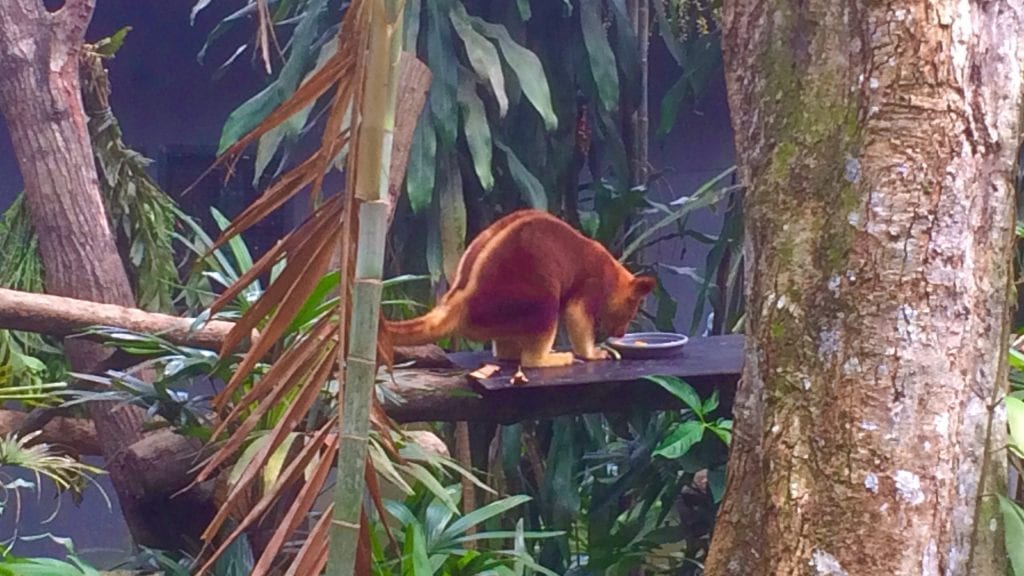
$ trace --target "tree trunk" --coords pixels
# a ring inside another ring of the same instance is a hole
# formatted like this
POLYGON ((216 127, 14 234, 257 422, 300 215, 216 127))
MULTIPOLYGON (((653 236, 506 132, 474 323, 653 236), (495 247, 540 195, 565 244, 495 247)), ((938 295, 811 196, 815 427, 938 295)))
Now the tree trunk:
MULTIPOLYGON (((133 307, 133 296, 103 209, 79 87, 79 56, 86 28, 91 18, 95 0, 67 0, 61 9, 49 13, 40 0, 0 0, 0 112, 5 116, 25 186, 25 194, 45 271, 47 291, 53 294, 133 307)), ((133 536, 138 543, 159 544, 160 511, 150 510, 131 492, 132 469, 113 465, 121 451, 142 438, 143 410, 106 403, 90 403, 90 410, 111 474, 111 478, 133 536)), ((73 370, 87 373, 102 363, 109 352, 93 342, 68 340, 65 349, 73 370)))
POLYGON ((1004 409, 1014 208, 1011 180, 1021 107, 1024 11, 1017 0, 908 2, 735 0, 725 3, 723 46, 740 174, 746 185, 747 344, 727 486, 705 572, 708 576, 790 574, 1004 575, 1006 563, 994 494, 1004 492, 1006 426, 1004 409))

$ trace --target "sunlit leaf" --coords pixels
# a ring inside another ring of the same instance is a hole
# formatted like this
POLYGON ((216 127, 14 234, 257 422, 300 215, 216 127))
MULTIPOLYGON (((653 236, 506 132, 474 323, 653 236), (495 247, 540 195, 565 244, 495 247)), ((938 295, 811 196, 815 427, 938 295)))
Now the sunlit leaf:
POLYGON ((692 386, 680 379, 675 377, 651 375, 645 378, 657 384, 672 394, 681 401, 691 410, 696 414, 703 415, 702 404, 699 396, 692 386))
POLYGON ((1014 575, 1019 576, 1024 575, 1024 510, 1015 502, 998 493, 994 495, 999 499, 1000 509, 1002 513, 1006 549, 1014 575))
POLYGON ((675 426, 667 437, 660 443, 653 453, 654 456, 660 456, 670 459, 676 459, 685 455, 693 445, 700 441, 703 436, 704 431, 704 427, 702 423, 694 420, 689 420, 681 423, 675 426))
POLYGON ((505 91, 505 82, 500 58, 494 44, 478 32, 473 26, 462 2, 455 2, 450 16, 454 29, 463 42, 470 65, 479 77, 487 82, 498 104, 499 116, 504 117, 508 109, 508 98, 505 91))
POLYGON ((552 131, 558 127, 558 120, 552 106, 550 91, 542 64, 536 54, 520 45, 513 40, 505 27, 489 23, 477 17, 470 17, 473 26, 485 36, 497 41, 504 59, 516 75, 524 94, 543 119, 547 130, 552 131))

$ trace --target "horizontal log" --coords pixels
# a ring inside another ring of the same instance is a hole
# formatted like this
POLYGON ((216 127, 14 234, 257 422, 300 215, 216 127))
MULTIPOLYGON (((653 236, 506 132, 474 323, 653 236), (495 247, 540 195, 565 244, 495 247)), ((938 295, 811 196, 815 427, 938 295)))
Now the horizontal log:
POLYGON ((214 320, 193 331, 193 319, 148 312, 138 309, 44 294, 31 293, 0 288, 0 328, 32 332, 58 337, 72 336, 94 326, 108 326, 135 332, 157 335, 177 344, 208 349, 218 349, 234 323, 214 320))

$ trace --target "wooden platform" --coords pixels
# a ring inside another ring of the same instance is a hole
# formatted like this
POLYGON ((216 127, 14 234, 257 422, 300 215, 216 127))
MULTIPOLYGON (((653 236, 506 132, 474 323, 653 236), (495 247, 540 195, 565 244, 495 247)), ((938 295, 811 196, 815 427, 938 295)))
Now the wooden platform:
POLYGON ((405 401, 389 400, 385 402, 386 411, 398 421, 484 421, 505 423, 570 414, 616 411, 632 407, 648 409, 668 409, 680 406, 673 397, 643 377, 651 375, 668 375, 683 378, 703 394, 719 389, 723 407, 730 407, 742 366, 743 335, 692 338, 679 356, 653 360, 627 360, 579 363, 566 367, 524 370, 530 382, 514 386, 508 382, 516 367, 508 364, 496 376, 477 383, 470 380, 466 374, 486 363, 497 363, 489 353, 456 353, 449 356, 457 368, 441 370, 396 369, 395 382, 388 389, 405 401))

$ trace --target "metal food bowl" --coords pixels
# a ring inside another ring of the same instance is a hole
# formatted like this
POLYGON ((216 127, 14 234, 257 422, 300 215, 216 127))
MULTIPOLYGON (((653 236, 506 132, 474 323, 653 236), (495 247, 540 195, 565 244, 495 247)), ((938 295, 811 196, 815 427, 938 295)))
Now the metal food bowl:
POLYGON ((641 332, 627 334, 619 338, 609 338, 607 343, 625 358, 643 359, 648 358, 661 358, 673 356, 680 354, 684 346, 688 341, 688 337, 680 334, 663 332, 641 332))

